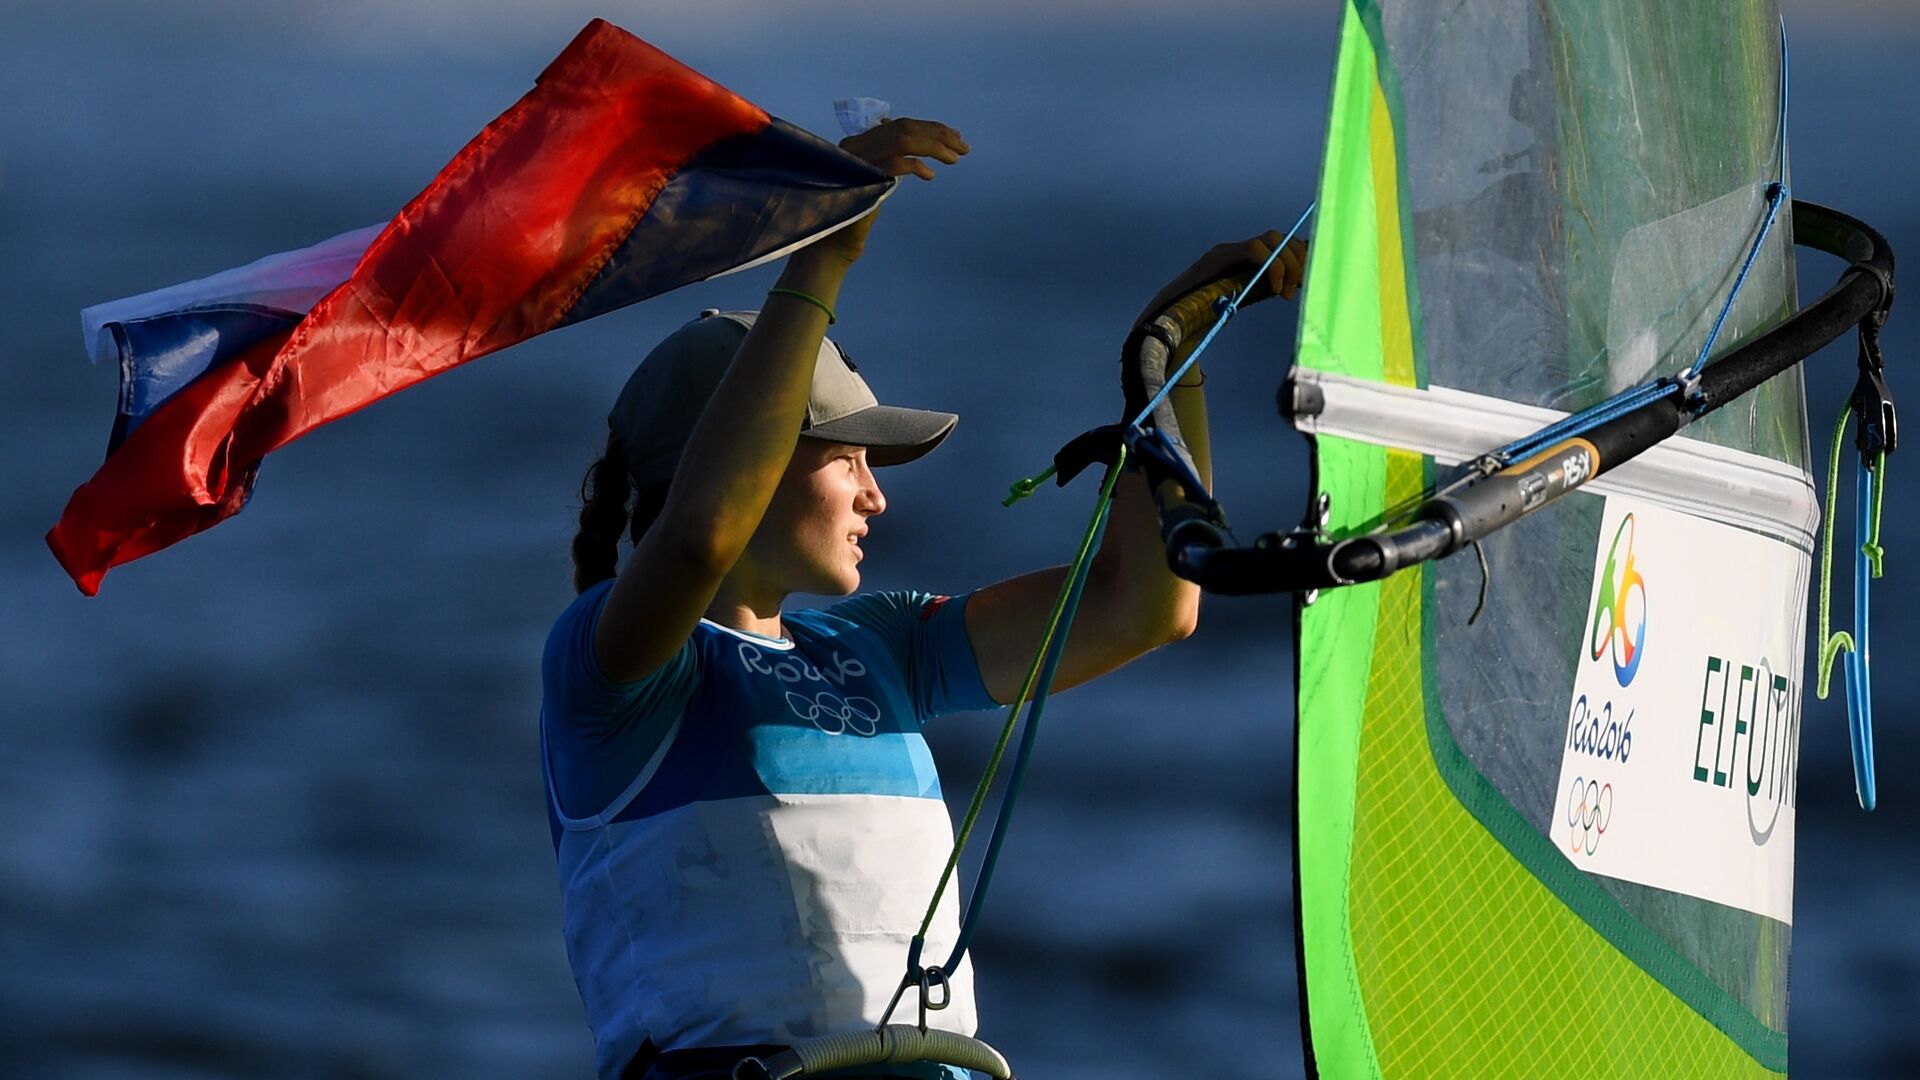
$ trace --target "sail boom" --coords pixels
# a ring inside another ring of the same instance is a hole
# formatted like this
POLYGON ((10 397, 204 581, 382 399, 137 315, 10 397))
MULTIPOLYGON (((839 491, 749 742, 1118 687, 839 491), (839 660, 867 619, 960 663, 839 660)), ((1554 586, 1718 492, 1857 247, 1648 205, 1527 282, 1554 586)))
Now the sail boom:
MULTIPOLYGON (((1444 387, 1408 387, 1299 368, 1292 377, 1295 387, 1312 386, 1319 410, 1312 414, 1296 413, 1295 422, 1303 431, 1429 455, 1440 466, 1456 466, 1565 417, 1564 412, 1444 387)), ((1762 455, 1679 435, 1586 484, 1583 489, 1599 495, 1620 494, 1783 540, 1811 555, 1816 540, 1820 510, 1811 478, 1799 468, 1762 455)))

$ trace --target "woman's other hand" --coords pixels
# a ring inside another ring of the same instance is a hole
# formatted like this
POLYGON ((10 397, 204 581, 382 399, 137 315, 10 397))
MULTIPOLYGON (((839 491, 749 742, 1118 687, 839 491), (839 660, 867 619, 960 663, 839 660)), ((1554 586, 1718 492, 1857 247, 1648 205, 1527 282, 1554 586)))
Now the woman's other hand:
MULTIPOLYGON (((1250 271, 1263 264, 1285 237, 1281 232, 1270 230, 1247 240, 1216 245, 1159 291, 1140 314, 1137 322, 1144 322, 1168 304, 1196 288, 1212 281, 1250 271)), ((1296 295, 1304 277, 1307 248, 1306 239, 1295 237, 1274 260, 1248 297, 1249 303, 1275 295, 1291 300, 1296 295)))

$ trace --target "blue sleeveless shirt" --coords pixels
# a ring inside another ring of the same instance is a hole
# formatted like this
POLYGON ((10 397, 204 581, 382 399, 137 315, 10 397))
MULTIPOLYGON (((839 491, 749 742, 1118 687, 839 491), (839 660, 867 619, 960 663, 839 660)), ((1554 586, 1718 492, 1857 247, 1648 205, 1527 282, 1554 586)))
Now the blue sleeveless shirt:
MULTIPOLYGON (((770 639, 703 621, 663 669, 634 684, 613 683, 597 668, 593 629, 612 582, 588 588, 559 618, 548 640, 543 665, 542 742, 549 811, 563 891, 566 947, 596 1041, 598 1074, 615 1078, 648 1038, 658 1047, 782 1043, 876 1024, 904 971, 906 951, 952 847, 952 827, 921 726, 942 711, 992 708, 963 625, 964 600, 907 592, 868 593, 822 609, 782 613, 788 639, 770 639)), ((964 963, 953 978, 951 1007, 929 1014, 929 1024, 971 1034, 976 1024, 970 970, 964 963)), ((944 957, 957 934, 957 908, 951 888, 928 934, 926 956, 944 957)))

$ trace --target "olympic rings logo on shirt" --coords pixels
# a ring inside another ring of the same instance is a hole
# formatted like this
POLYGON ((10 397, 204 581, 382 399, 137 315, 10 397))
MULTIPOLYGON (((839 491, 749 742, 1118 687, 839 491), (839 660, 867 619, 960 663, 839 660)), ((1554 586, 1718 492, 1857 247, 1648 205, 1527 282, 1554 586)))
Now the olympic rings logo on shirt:
POLYGON ((1610 783, 1605 784, 1583 777, 1576 777, 1570 789, 1566 819, 1570 829, 1570 851, 1574 854, 1594 854, 1599 842, 1609 825, 1613 806, 1613 795, 1610 783))
POLYGON ((809 722, 828 735, 852 734, 869 737, 877 733, 879 720, 882 714, 880 707, 870 699, 860 696, 841 697, 829 691, 822 691, 810 699, 789 690, 785 696, 790 709, 800 719, 809 722))

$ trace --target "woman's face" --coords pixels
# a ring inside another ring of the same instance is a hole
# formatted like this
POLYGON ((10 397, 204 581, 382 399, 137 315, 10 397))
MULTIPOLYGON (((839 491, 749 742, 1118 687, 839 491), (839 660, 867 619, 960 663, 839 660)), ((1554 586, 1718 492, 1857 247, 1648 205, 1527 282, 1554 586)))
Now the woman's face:
POLYGON ((859 587, 860 540, 868 531, 867 520, 885 510, 886 501, 867 462, 865 448, 802 437, 749 547, 761 569, 784 590, 825 595, 848 595, 859 587))

